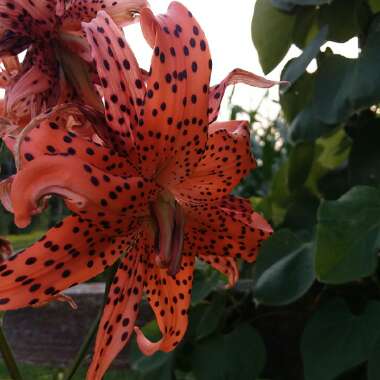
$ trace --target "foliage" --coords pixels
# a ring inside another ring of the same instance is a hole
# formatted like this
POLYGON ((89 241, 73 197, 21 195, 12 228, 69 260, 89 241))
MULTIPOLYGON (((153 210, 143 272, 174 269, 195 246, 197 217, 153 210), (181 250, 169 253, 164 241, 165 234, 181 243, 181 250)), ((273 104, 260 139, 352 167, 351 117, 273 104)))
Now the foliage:
POLYGON ((289 82, 280 87, 279 94, 283 121, 287 127, 288 134, 285 138, 286 154, 270 181, 267 193, 259 198, 255 193, 252 201, 271 221, 276 231, 270 240, 264 244, 253 275, 254 299, 261 305, 268 305, 274 316, 268 322, 274 331, 281 331, 275 338, 289 346, 290 353, 279 355, 277 346, 268 336, 267 330, 254 323, 266 343, 267 357, 271 358, 263 372, 264 376, 273 379, 342 379, 379 379, 379 365, 378 321, 380 317, 378 255, 380 246, 379 167, 380 151, 377 145, 380 122, 378 107, 380 101, 379 62, 380 26, 380 1, 353 0, 347 1, 257 0, 252 23, 252 34, 264 72, 268 73, 280 64, 290 45, 294 44, 302 50, 300 56, 286 61, 280 78, 289 82), (344 57, 323 46, 326 41, 344 42, 357 37, 359 55, 356 59, 344 57), (307 67, 314 58, 318 67, 313 73, 307 72, 307 67), (275 33, 268 32, 277 28, 287 35, 279 39, 275 33), (291 344, 288 337, 292 337, 296 340, 291 344), (282 330, 286 329, 293 330, 293 334, 282 330), (295 365, 297 359, 302 365, 295 365), (300 318, 294 319, 295 312, 300 318), (265 36, 265 41, 257 36, 265 36))

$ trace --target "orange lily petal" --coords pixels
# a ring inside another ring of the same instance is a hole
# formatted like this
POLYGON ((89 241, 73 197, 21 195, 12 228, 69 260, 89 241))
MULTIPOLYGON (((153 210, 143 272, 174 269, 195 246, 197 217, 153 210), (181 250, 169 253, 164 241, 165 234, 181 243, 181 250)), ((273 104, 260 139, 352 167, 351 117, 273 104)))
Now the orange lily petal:
POLYGON ((219 256, 207 255, 199 254, 199 258, 226 276, 228 280, 228 284, 225 288, 230 288, 234 287, 239 279, 239 270, 237 266, 236 260, 230 257, 226 256, 219 256))
POLYGON ((214 86, 210 89, 209 98, 209 122, 212 123, 217 119, 219 112, 224 93, 227 87, 227 86, 242 83, 252 86, 256 87, 265 88, 269 88, 282 82, 272 81, 247 71, 240 69, 235 69, 227 75, 227 77, 218 85, 214 86))
POLYGON ((129 244, 128 239, 119 238, 114 239, 106 235, 97 227, 76 216, 70 216, 47 232, 45 236, 24 251, 17 254, 1 264, 0 269, 0 310, 7 310, 40 304, 51 300, 61 291, 76 284, 87 280, 102 272, 120 256, 129 244))
POLYGON ((248 128, 248 123, 245 121, 230 121, 211 124, 209 128, 209 137, 207 143, 205 152, 193 174, 186 178, 184 182, 171 188, 177 199, 189 200, 195 202, 213 202, 229 194, 234 188, 248 172, 257 166, 251 154, 250 147, 250 136, 248 128))
POLYGON ((149 209, 148 204, 155 196, 155 186, 139 177, 124 178, 120 176, 109 175, 84 161, 70 156, 43 156, 30 162, 16 175, 13 183, 11 196, 15 217, 15 223, 20 227, 25 227, 30 223, 31 215, 35 214, 38 207, 38 201, 46 195, 53 194, 58 194, 66 198, 68 205, 72 204, 75 210, 95 209, 97 212, 117 214, 121 217, 133 217, 146 215, 149 209))
POLYGON ((0 201, 4 208, 9 212, 13 212, 13 210, 10 196, 11 192, 11 187, 13 182, 14 176, 11 176, 1 181, 0 182, 0 201))
POLYGON ((89 21, 96 17, 97 12, 103 10, 107 12, 118 25, 125 26, 135 21, 136 21, 136 15, 140 10, 142 8, 148 6, 148 2, 145 0, 101 0, 103 1, 95 0, 88 0, 84 1, 72 1, 65 13, 62 21, 64 29, 75 29, 80 27, 80 21, 89 21))
POLYGON ((3 238, 0 237, 0 263, 7 259, 11 256, 12 252, 12 248, 11 243, 7 240, 3 238))
POLYGON ((147 7, 141 11, 141 26, 145 37, 154 50, 151 66, 151 73, 147 83, 147 95, 145 100, 144 123, 140 130, 142 135, 140 144, 144 146, 144 163, 143 172, 147 175, 153 175, 156 170, 160 171, 158 179, 159 183, 179 182, 195 168, 204 150, 207 137, 207 114, 208 92, 211 69, 211 58, 206 38, 200 26, 188 10, 181 3, 171 2, 166 15, 155 17, 147 7))
POLYGON ((149 242, 144 232, 144 230, 130 239, 131 251, 128 252, 120 265, 116 273, 111 287, 109 292, 107 301, 99 327, 93 358, 87 376, 87 380, 101 380, 104 374, 117 354, 122 350, 129 340, 132 334, 142 296, 143 288, 143 284, 146 274, 145 263, 149 248, 149 242))
POLYGON ((137 164, 137 154, 135 151, 135 136, 134 131, 139 122, 140 115, 142 114, 142 107, 145 94, 145 88, 143 85, 143 79, 134 54, 125 40, 121 31, 105 12, 99 12, 97 18, 87 24, 82 24, 91 48, 91 53, 96 65, 105 100, 105 114, 110 128, 110 132, 113 132, 113 141, 116 149, 120 152, 129 157, 133 162, 137 164))
POLYGON ((6 70, 9 74, 16 74, 21 69, 21 65, 20 63, 17 55, 13 56, 10 56, 2 57, 1 61, 2 61, 6 70))
POLYGON ((23 50, 30 42, 32 37, 46 38, 46 34, 56 22, 55 15, 55 7, 50 0, 29 1, 21 0, 15 0, 11 1, 4 1, 0 2, 0 12, 1 20, 0 33, 4 35, 0 40, 0 52, 13 53, 17 54, 23 50), (6 49, 9 42, 14 36, 16 48, 6 49), (29 37, 20 41, 20 36, 29 37), (26 46, 19 46, 23 41, 26 46))
POLYGON ((22 69, 12 82, 12 84, 7 88, 5 96, 6 104, 6 112, 16 119, 29 118, 29 120, 47 108, 55 105, 59 95, 59 81, 57 68, 57 64, 53 50, 49 48, 42 49, 37 46, 30 48, 23 62, 22 69))
POLYGON ((196 251, 201 252, 205 255, 223 256, 227 256, 235 258, 241 258, 248 262, 255 262, 262 241, 266 240, 272 234, 272 228, 261 215, 253 211, 249 200, 244 199, 233 196, 228 196, 223 198, 217 203, 205 205, 206 204, 182 204, 189 219, 186 228, 196 246, 196 251))
POLYGON ((24 134, 19 146, 19 150, 21 167, 26 163, 41 156, 47 156, 63 154, 78 158, 85 161, 89 164, 114 175, 131 176, 138 176, 136 169, 130 164, 126 158, 119 155, 114 151, 86 139, 80 137, 60 125, 58 120, 54 122, 46 120, 39 125, 24 134))
POLYGON ((137 336, 137 342, 140 349, 145 355, 151 355, 160 350, 166 352, 172 351, 176 347, 183 337, 186 331, 188 323, 188 310, 191 298, 191 292, 193 276, 195 257, 191 252, 189 244, 182 255, 181 266, 179 272, 174 276, 168 275, 167 269, 158 267, 155 263, 155 257, 151 254, 149 258, 146 286, 145 285, 147 298, 156 316, 158 325, 162 334, 162 338, 157 342, 152 342, 146 338, 141 330, 137 326, 135 329, 137 336))

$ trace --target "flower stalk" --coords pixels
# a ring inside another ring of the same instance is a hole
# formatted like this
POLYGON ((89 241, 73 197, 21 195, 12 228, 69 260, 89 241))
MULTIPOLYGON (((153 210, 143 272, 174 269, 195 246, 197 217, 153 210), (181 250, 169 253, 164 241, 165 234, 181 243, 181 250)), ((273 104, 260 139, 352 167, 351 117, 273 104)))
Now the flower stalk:
POLYGON ((10 376, 12 380, 23 380, 16 361, 11 348, 7 340, 2 327, 4 314, 2 314, 0 318, 0 350, 3 357, 4 362, 8 370, 10 376))

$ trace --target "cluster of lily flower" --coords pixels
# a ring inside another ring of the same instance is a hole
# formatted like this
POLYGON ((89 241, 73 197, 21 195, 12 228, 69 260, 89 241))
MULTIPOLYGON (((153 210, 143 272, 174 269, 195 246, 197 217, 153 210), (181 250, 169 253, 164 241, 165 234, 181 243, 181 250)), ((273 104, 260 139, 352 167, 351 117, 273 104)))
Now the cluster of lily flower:
POLYGON ((15 158, 18 173, 0 183, 0 198, 5 208, 13 213, 16 226, 26 227, 32 216, 43 211, 52 194, 61 196, 72 213, 29 248, 12 256, 7 242, 1 241, 1 249, 11 255, 0 264, 0 310, 42 305, 50 301, 66 299, 61 291, 91 278, 118 262, 118 267, 112 283, 99 327, 94 353, 87 377, 92 380, 101 379, 114 358, 135 332, 138 345, 144 354, 150 355, 159 350, 170 351, 180 342, 186 331, 195 259, 203 260, 227 276, 230 287, 239 279, 237 260, 255 261, 261 242, 271 234, 271 228, 261 215, 252 211, 250 201, 229 195, 232 190, 255 165, 250 149, 250 138, 247 121, 215 122, 227 85, 241 82, 261 87, 271 87, 273 82, 239 69, 232 71, 220 85, 210 87, 211 57, 204 33, 192 14, 181 3, 173 2, 165 15, 154 16, 145 0, 0 0, 0 52, 3 68, 0 74, 0 86, 6 90, 1 105, 0 136, 15 158), (142 70, 124 37, 122 26, 139 21, 144 37, 153 50, 150 72, 142 70), (156 342, 149 341, 135 324, 141 298, 145 296, 155 314, 163 338, 156 342), (21 64, 17 55, 25 51, 26 55, 21 64))

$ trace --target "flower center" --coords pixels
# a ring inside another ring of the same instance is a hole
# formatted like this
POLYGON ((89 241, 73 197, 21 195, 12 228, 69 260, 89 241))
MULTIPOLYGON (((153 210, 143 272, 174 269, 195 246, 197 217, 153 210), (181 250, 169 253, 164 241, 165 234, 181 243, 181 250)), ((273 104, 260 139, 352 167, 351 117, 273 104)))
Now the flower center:
POLYGON ((163 192, 151 206, 153 217, 156 223, 156 250, 157 254, 156 261, 157 265, 163 268, 168 268, 168 273, 173 276, 179 271, 181 262, 184 234, 184 229, 185 219, 183 210, 177 201, 173 198, 171 194, 167 192, 163 192))

